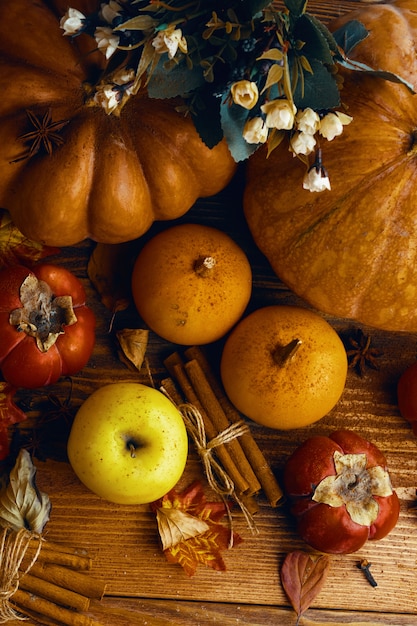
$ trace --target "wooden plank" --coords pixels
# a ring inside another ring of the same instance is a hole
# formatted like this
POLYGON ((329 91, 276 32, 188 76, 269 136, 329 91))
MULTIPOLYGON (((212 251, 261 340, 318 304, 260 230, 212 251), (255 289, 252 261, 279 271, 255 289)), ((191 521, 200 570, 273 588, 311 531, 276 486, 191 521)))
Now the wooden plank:
MULTIPOLYGON (((272 626, 295 626, 295 613, 289 608, 239 604, 227 604, 215 602, 192 602, 171 600, 129 599, 106 598, 102 601, 93 603, 88 613, 91 618, 103 626, 173 626, 207 626, 214 624, 225 626, 272 626)), ((350 612, 311 609, 300 619, 299 626, 380 626, 415 626, 415 616, 397 613, 389 614, 375 613, 370 611, 362 613, 356 620, 350 612)), ((8 622, 9 626, 21 626, 22 621, 15 620, 8 622)), ((29 619, 23 623, 33 626, 35 622, 29 619)))

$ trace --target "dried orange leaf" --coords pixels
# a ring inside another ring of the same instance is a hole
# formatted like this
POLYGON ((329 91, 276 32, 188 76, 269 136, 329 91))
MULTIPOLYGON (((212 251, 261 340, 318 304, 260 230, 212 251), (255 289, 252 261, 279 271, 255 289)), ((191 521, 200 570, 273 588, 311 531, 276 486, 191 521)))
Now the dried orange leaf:
POLYGON ((90 257, 87 268, 88 275, 90 280, 100 295, 103 304, 113 313, 121 311, 127 308, 130 302, 130 282, 132 258, 132 247, 131 242, 124 244, 106 244, 98 243, 94 249, 90 257))
POLYGON ((127 365, 139 371, 143 363, 146 353, 148 341, 149 331, 144 329, 124 329, 116 332, 116 336, 120 345, 121 351, 121 358, 127 365))
MULTIPOLYGON (((181 565, 188 576, 192 576, 200 563, 218 571, 225 571, 226 567, 220 552, 229 548, 231 544, 236 545, 242 542, 240 536, 218 522, 227 513, 226 505, 222 502, 207 502, 205 496, 203 488, 200 482, 196 482, 180 493, 173 490, 157 501, 151 504, 151 508, 161 520, 162 515, 179 524, 175 531, 178 541, 167 540, 173 544, 164 549, 164 554, 169 562, 181 565), (233 541, 230 543, 231 533, 233 541)), ((166 539, 161 536, 163 546, 166 539)), ((170 532, 174 530, 171 522, 170 532)))
POLYGON ((297 614, 298 618, 308 609, 323 587, 330 568, 330 561, 328 556, 324 555, 314 558, 305 552, 301 551, 294 551, 287 554, 281 569, 281 582, 294 610, 297 614))
POLYGON ((13 223, 9 214, 5 209, 0 209, 0 269, 18 264, 30 265, 43 258, 60 252, 59 248, 49 247, 33 241, 25 237, 17 228, 13 223))
POLYGON ((156 514, 159 532, 161 539, 163 550, 176 546, 179 543, 197 536, 209 530, 208 524, 202 520, 179 509, 162 507, 157 509, 156 514))

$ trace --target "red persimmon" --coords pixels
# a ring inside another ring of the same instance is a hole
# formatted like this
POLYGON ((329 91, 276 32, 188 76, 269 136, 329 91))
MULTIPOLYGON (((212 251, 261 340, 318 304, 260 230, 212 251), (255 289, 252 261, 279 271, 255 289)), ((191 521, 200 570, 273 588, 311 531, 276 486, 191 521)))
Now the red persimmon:
POLYGON ((18 265, 0 271, 0 369, 5 380, 15 387, 35 388, 55 383, 61 376, 74 374, 83 368, 90 358, 95 342, 95 317, 91 309, 86 306, 86 294, 81 282, 68 269, 50 264, 43 264, 31 269, 18 265))
POLYGON ((291 503, 291 510, 297 521, 297 530, 305 542, 315 549, 326 553, 343 554, 355 552, 361 548, 368 539, 378 540, 387 535, 397 523, 400 508, 397 494, 393 491, 384 455, 376 446, 353 432, 341 429, 327 436, 314 436, 306 440, 291 456, 286 463, 284 473, 284 489, 291 503))

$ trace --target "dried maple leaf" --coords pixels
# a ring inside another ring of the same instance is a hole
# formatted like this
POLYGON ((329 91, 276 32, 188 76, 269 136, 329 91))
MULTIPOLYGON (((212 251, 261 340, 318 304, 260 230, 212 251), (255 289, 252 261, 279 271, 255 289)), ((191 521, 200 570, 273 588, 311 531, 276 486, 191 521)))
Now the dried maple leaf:
POLYGON ((314 558, 305 552, 301 551, 294 551, 287 554, 281 569, 281 581, 285 592, 294 610, 297 614, 297 625, 302 614, 308 609, 323 587, 330 567, 330 560, 325 554, 314 558))
POLYGON ((5 382, 0 382, 0 460, 4 460, 9 455, 9 438, 8 427, 13 424, 19 422, 24 421, 27 417, 25 413, 14 404, 13 398, 16 392, 15 388, 5 382))
MULTIPOLYGON (((226 505, 222 502, 207 502, 201 482, 195 482, 181 493, 172 490, 162 498, 151 504, 151 508, 156 515, 164 553, 169 562, 180 564, 188 576, 193 576, 199 564, 205 565, 217 571, 225 571, 226 567, 220 552, 230 547, 230 529, 219 522, 226 513, 226 505)), ((233 545, 237 545, 243 541, 238 534, 233 533, 233 545)))
POLYGON ((176 508, 170 508, 162 506, 156 510, 157 521, 163 549, 164 551, 170 548, 174 547, 180 543, 192 538, 196 537, 208 531, 210 527, 205 521, 176 508))
POLYGON ((92 283, 101 297, 102 302, 113 314, 124 310, 130 305, 130 283, 132 259, 132 249, 131 242, 124 244, 106 244, 98 243, 94 249, 90 257, 87 268, 89 278, 92 283))
POLYGON ((5 209, 0 209, 0 269, 18 264, 30 265, 47 256, 58 254, 60 250, 56 248, 42 245, 41 243, 35 242, 25 237, 17 228, 13 223, 9 214, 5 209))
POLYGON ((145 357, 148 341, 149 331, 144 329, 124 329, 116 332, 116 336, 120 345, 121 351, 121 359, 125 362, 127 366, 138 371, 140 370, 145 357))

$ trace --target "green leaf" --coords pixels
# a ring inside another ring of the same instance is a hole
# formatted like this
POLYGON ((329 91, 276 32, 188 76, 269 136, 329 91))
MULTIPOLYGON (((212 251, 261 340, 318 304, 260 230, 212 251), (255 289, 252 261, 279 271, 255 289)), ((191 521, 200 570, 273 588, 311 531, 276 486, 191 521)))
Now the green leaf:
POLYGON ((339 62, 339 64, 352 71, 361 71, 367 74, 395 83, 404 85, 409 91, 413 94, 417 93, 415 86, 400 76, 394 73, 386 71, 387 70, 374 69, 367 65, 363 63, 357 61, 351 60, 346 57, 341 59, 339 62))
POLYGON ((255 15, 260 14, 263 9, 267 7, 271 4, 270 0, 248 0, 244 2, 239 2, 240 6, 236 7, 236 12, 240 18, 241 23, 252 19, 255 15))
POLYGON ((305 42, 303 49, 303 54, 309 59, 314 58, 319 60, 323 63, 334 64, 334 58, 332 54, 332 50, 337 51, 337 46, 329 31, 317 20, 312 16, 308 14, 303 14, 296 22, 294 29, 294 37, 305 42))
POLYGON ((154 28, 158 25, 158 21, 153 19, 150 15, 138 15, 122 23, 114 28, 115 31, 134 30, 142 31, 154 28))
POLYGON ((307 6, 308 0, 285 0, 284 2, 286 7, 293 16, 297 17, 302 15, 305 11, 307 6))
POLYGON ((282 78, 284 69, 281 65, 274 64, 269 69, 265 84, 263 88, 261 93, 263 93, 267 90, 273 85, 277 84, 282 78))
POLYGON ((268 139, 267 148, 267 157, 269 157, 273 150, 275 150, 282 142, 286 135, 286 132, 282 130, 278 130, 274 128, 275 129, 271 129, 268 139))
POLYGON ((169 71, 166 70, 165 63, 162 57, 152 73, 147 87, 149 96, 153 98, 167 99, 185 95, 200 87, 205 82, 200 68, 196 66, 190 69, 183 63, 176 65, 169 71))
POLYGON ((282 51, 277 48, 274 48, 267 50, 264 52, 256 59, 257 61, 265 59, 279 62, 280 60, 281 62, 284 57, 284 53, 282 51))
POLYGON ((302 84, 299 80, 294 93, 294 102, 297 108, 303 108, 310 107, 315 110, 330 109, 340 105, 340 93, 337 84, 332 75, 323 64, 313 58, 310 62, 313 74, 304 71, 304 79, 302 84))
POLYGON ((232 156, 236 162, 244 161, 258 148, 258 144, 250 144, 246 142, 242 135, 244 126, 249 116, 249 111, 238 105, 229 103, 226 99, 223 99, 220 109, 221 119, 221 124, 225 138, 232 156))
POLYGON ((355 46, 368 37, 369 32, 361 22, 357 20, 351 20, 338 29, 333 33, 333 37, 340 48, 342 48, 345 54, 348 56, 355 46))
POLYGON ((196 129, 200 137, 207 147, 212 148, 222 140, 223 136, 220 119, 220 100, 212 95, 210 85, 206 85, 194 95, 190 102, 193 120, 196 129))

